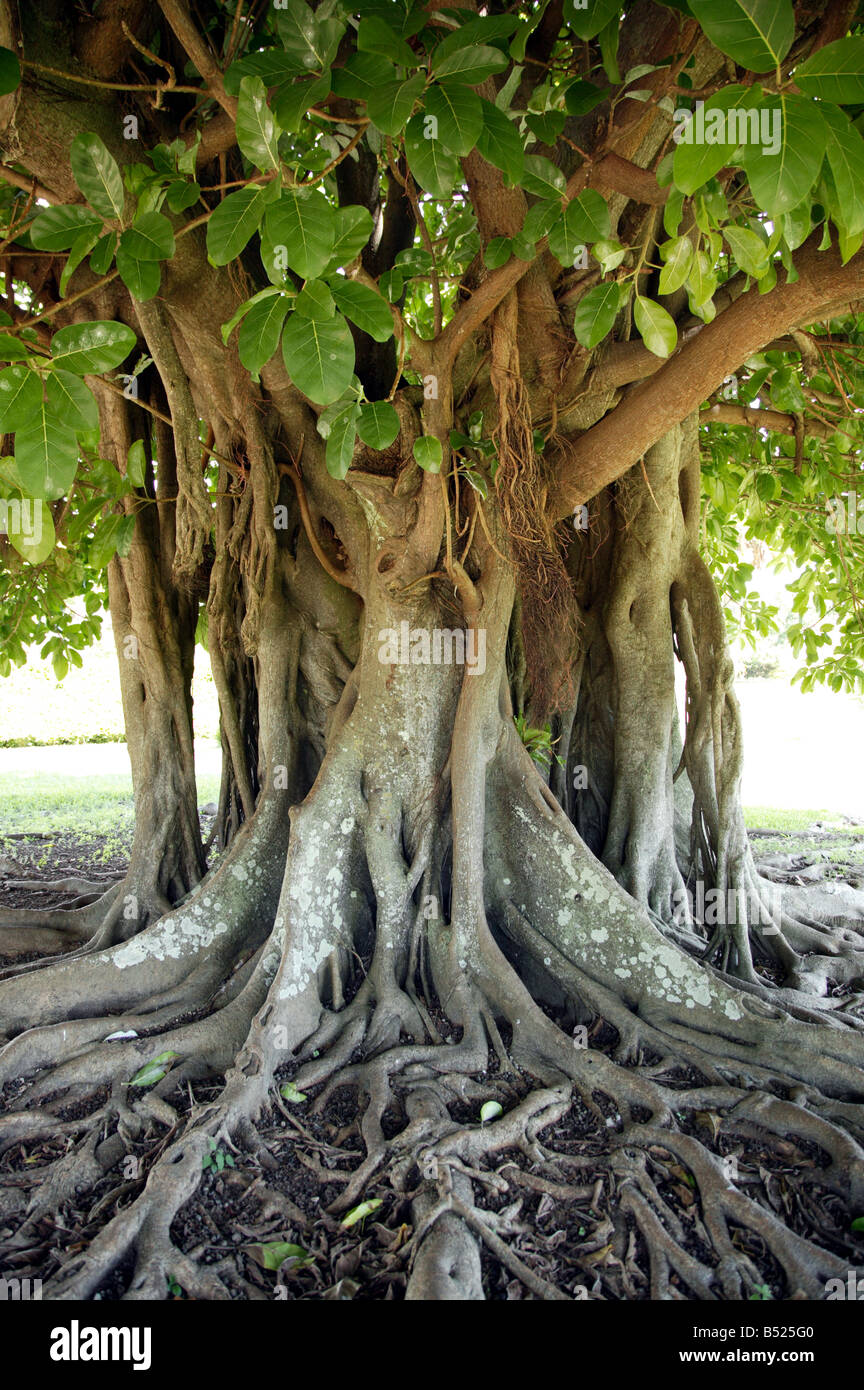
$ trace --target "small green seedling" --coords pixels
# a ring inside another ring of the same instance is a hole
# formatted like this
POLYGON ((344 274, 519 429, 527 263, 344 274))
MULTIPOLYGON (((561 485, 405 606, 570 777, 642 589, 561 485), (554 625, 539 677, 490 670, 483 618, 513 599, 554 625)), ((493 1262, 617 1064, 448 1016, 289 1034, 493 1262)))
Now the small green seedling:
POLYGON ((763 1284, 755 1286, 754 1291, 749 1297, 749 1301, 768 1301, 772 1300, 772 1295, 769 1286, 763 1284))
POLYGON ((274 1241, 246 1247, 247 1252, 259 1266, 270 1271, 277 1272, 290 1262, 289 1269, 298 1269, 312 1263, 314 1258, 306 1249, 298 1245, 282 1241, 274 1241))
POLYGON ((486 1123, 500 1116, 503 1112, 502 1106, 498 1101, 490 1100, 481 1107, 480 1114, 481 1123, 486 1123))
POLYGON ((137 1087, 149 1087, 155 1085, 165 1077, 176 1059, 181 1054, 171 1051, 166 1051, 147 1062, 135 1075, 128 1084, 137 1087))
POLYGON ((303 1102, 307 1099, 307 1094, 299 1090, 295 1084, 289 1081, 280 1087, 280 1095, 287 1101, 292 1104, 299 1104, 303 1102))
POLYGON ((528 726, 524 715, 514 715, 514 722, 519 736, 533 760, 540 766, 546 769, 550 768, 553 757, 560 766, 565 766, 564 760, 554 751, 554 746, 551 734, 551 728, 548 724, 542 728, 528 726))
POLYGON ((234 1157, 222 1149, 211 1136, 208 1140, 209 1151, 202 1160, 202 1172, 221 1173, 226 1166, 232 1168, 236 1167, 234 1157))
POLYGON ((383 1199, 378 1198, 365 1201, 350 1210, 340 1223, 344 1229, 348 1229, 358 1223, 363 1221, 382 1205, 383 1199))

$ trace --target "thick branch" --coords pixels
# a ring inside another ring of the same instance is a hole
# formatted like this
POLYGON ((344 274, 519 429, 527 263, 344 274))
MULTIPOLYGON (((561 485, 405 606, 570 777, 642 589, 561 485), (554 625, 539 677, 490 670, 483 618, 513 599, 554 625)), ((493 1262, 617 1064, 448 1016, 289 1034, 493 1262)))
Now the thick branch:
POLYGON ((628 471, 660 437, 698 408, 744 360, 793 327, 827 317, 864 294, 864 253, 859 253, 843 266, 836 248, 819 253, 816 238, 811 238, 797 257, 798 282, 779 286, 762 297, 755 286, 706 326, 698 330, 652 378, 635 388, 615 409, 584 434, 568 450, 560 468, 558 488, 552 500, 555 518, 562 518, 628 471))
MULTIPOLYGON (((796 417, 790 414, 732 403, 718 403, 700 412, 700 423, 720 423, 744 426, 792 435, 796 434, 796 417)), ((819 438, 828 438, 835 433, 840 426, 834 427, 814 418, 804 418, 804 434, 819 438)))

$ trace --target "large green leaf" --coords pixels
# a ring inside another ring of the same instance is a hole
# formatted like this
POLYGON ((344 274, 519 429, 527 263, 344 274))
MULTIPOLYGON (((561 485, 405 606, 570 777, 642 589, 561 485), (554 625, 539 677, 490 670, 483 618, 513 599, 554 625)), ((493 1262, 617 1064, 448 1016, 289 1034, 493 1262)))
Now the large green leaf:
POLYGON ((75 182, 93 209, 105 218, 122 218, 125 200, 122 180, 119 167, 99 136, 93 133, 82 133, 73 139, 70 149, 70 161, 75 182))
POLYGON ((207 254, 212 263, 218 266, 225 265, 237 258, 258 229, 265 206, 265 191, 260 187, 250 186, 228 195, 214 210, 207 227, 207 254))
POLYGON ((298 130, 307 111, 319 101, 328 95, 331 88, 330 73, 318 77, 304 78, 280 87, 275 94, 273 100, 273 113, 279 126, 285 131, 293 132, 298 130))
POLYGON ((436 54, 432 58, 433 74, 439 81, 446 78, 468 86, 475 86, 507 67, 510 59, 497 49, 487 45, 479 44, 449 52, 436 61, 436 54))
POLYGON ((55 417, 77 433, 99 430, 99 415, 97 403, 91 391, 79 377, 68 371, 55 370, 47 374, 47 402, 55 417))
POLYGON ((71 246, 60 279, 60 291, 61 297, 66 295, 68 284, 74 272, 94 247, 99 238, 98 229, 92 228, 81 232, 71 246))
POLYGON ((443 461, 443 447, 441 442, 437 437, 429 435, 423 435, 414 440, 412 451, 415 460, 424 471, 431 473, 440 473, 443 461))
POLYGON ((672 352, 677 342, 677 331, 675 323, 670 314, 661 306, 655 302, 638 296, 634 304, 634 321, 646 347, 657 356, 666 357, 672 352))
POLYGON ((313 402, 325 405, 337 400, 350 387, 354 369, 354 346, 350 331, 344 318, 339 313, 326 320, 317 320, 295 313, 289 317, 282 336, 282 349, 285 366, 295 385, 313 402))
POLYGON ((394 329, 392 313, 386 301, 376 291, 360 283, 337 276, 329 284, 337 306, 347 318, 376 341, 383 342, 392 337, 394 329))
POLYGON ((375 89, 369 91, 366 96, 366 104, 367 114, 377 128, 385 134, 394 137, 401 135, 408 122, 416 102, 423 92, 425 81, 423 74, 417 74, 406 80, 390 81, 375 89))
POLYGON ((422 115, 418 114, 411 118, 405 132, 405 148, 411 173, 423 189, 437 197, 446 198, 463 176, 458 158, 447 149, 439 139, 431 138, 422 115))
POLYGON ((596 190, 588 189, 580 194, 567 205, 549 232, 549 247, 564 266, 573 264, 583 245, 608 238, 611 230, 610 214, 607 203, 596 190))
POLYGON ((33 565, 41 564, 53 551, 56 541, 56 535, 53 517, 49 506, 44 500, 26 498, 17 510, 10 505, 6 528, 8 540, 25 561, 33 565))
POLYGON ((765 242, 754 232, 746 228, 735 226, 728 226, 723 229, 723 234, 738 266, 746 273, 760 280, 768 272, 769 262, 768 248, 765 242))
POLYGON ((144 302, 154 297, 158 292, 161 281, 161 267, 159 261, 149 260, 139 260, 132 256, 124 246, 122 237, 116 253, 116 261, 118 273, 134 298, 140 302, 144 302))
POLYGON ((16 54, 8 48, 2 47, 0 51, 0 96, 10 94, 20 85, 21 77, 20 63, 16 54))
POLYGON ((169 259, 174 256, 175 248, 174 233, 170 222, 166 216, 154 211, 141 214, 135 218, 131 226, 120 236, 120 245, 126 255, 135 260, 142 261, 157 261, 169 259))
POLYGON ((376 15, 361 19, 357 33, 357 50, 381 54, 403 67, 417 66, 419 59, 404 40, 381 18, 376 15))
POLYGON ((78 205, 50 207, 38 213, 30 227, 31 240, 37 249, 52 252, 62 251, 72 247, 80 235, 101 232, 103 221, 88 208, 78 205))
POLYGON ((864 139, 845 114, 832 105, 824 104, 820 109, 828 129, 826 152, 837 200, 836 206, 830 209, 832 218, 853 237, 864 228, 864 139))
POLYGON ((714 94, 686 120, 676 114, 676 125, 673 135, 676 145, 673 160, 673 176, 676 186, 686 195, 691 195, 731 160, 740 141, 740 125, 750 117, 728 117, 729 110, 756 110, 762 98, 761 87, 749 88, 734 84, 714 94))
POLYGON ((503 172, 511 184, 517 184, 521 177, 524 161, 524 149, 522 140, 515 126, 506 114, 489 101, 482 100, 483 127, 478 137, 477 148, 482 157, 489 163, 503 172))
POLYGON ((767 72, 777 66, 789 51, 795 34, 795 20, 792 0, 689 0, 691 11, 712 43, 741 66, 757 73, 767 72))
POLYGON ((425 113, 436 120, 438 125, 438 137, 444 146, 460 157, 468 155, 476 144, 484 125, 483 110, 480 98, 470 87, 449 83, 441 85, 432 85, 425 94, 425 113))
POLYGON ((243 154, 260 170, 275 170, 279 168, 278 142, 281 133, 267 102, 267 89, 259 76, 245 76, 240 83, 236 121, 237 142, 243 154))
POLYGON ((823 47, 795 69, 794 80, 802 92, 828 102, 843 104, 864 104, 864 37, 849 37, 838 40, 823 47))
POLYGON ((26 425, 18 429, 15 436, 15 460, 23 488, 32 497, 51 500, 67 494, 75 476, 78 459, 78 447, 75 432, 55 416, 52 408, 41 401, 26 425))
POLYGON ((331 207, 319 192, 299 193, 288 190, 268 208, 265 219, 265 226, 268 238, 275 247, 283 246, 288 266, 303 278, 318 278, 329 263, 335 239, 336 225, 331 207))
POLYGON ((660 245, 659 250, 664 266, 660 276, 658 288, 661 295, 671 294, 685 283, 692 263, 694 248, 690 238, 686 236, 678 236, 660 245))
POLYGON ((400 431, 400 420, 395 408, 389 401, 366 402, 361 407, 357 424, 357 431, 364 444, 371 448, 379 451, 388 448, 398 436, 400 431))
POLYGON ((319 420, 318 430, 326 440, 325 455, 325 462, 328 472, 336 478, 344 479, 350 467, 353 458, 359 414, 359 404, 355 401, 347 405, 337 405, 324 412, 319 420))
POLYGON ((80 375, 87 373, 100 373, 119 366, 135 345, 136 335, 132 329, 121 323, 106 321, 92 321, 87 323, 70 325, 60 330, 53 336, 51 346, 53 361, 57 366, 80 375))
POLYGON ((355 259, 364 248, 372 234, 374 227, 372 216, 366 208, 358 205, 354 205, 333 210, 335 237, 328 266, 345 266, 355 259))
POLYGON ((308 71, 324 69, 332 64, 339 46, 340 40, 345 31, 345 24, 335 19, 318 17, 304 0, 287 0, 287 4, 272 11, 281 42, 287 53, 298 60, 302 68, 308 71))
POLYGON ((381 88, 396 81, 396 73, 394 67, 380 55, 356 52, 350 55, 343 66, 335 69, 332 74, 332 85, 335 94, 354 100, 365 100, 381 88))
POLYGON ((289 308, 288 301, 282 294, 260 299, 250 310, 244 319, 238 336, 238 352, 243 366, 256 376, 273 355, 278 347, 283 324, 289 308))
POLYGON ((591 0, 586 4, 577 4, 572 0, 565 0, 563 15, 564 22, 581 38, 585 40, 595 38, 609 22, 618 15, 623 7, 620 0, 591 0))
POLYGON ((766 153, 758 143, 742 145, 742 163, 748 176, 752 192, 759 207, 775 217, 796 207, 813 188, 818 177, 827 142, 827 127, 819 107, 812 100, 791 94, 782 93, 765 96, 762 111, 779 112, 779 151, 766 153))
POLYGON ((604 282, 590 289, 577 304, 574 320, 574 332, 577 339, 583 346, 589 349, 596 347, 611 329, 620 305, 620 290, 617 282, 604 282))
POLYGON ((42 399, 42 387, 40 379, 36 372, 24 366, 12 366, 0 372, 0 433, 10 433, 27 424, 39 407, 42 399))
POLYGON ((525 157, 522 183, 526 192, 544 198, 559 198, 565 190, 565 177, 562 171, 544 156, 533 155, 525 157))

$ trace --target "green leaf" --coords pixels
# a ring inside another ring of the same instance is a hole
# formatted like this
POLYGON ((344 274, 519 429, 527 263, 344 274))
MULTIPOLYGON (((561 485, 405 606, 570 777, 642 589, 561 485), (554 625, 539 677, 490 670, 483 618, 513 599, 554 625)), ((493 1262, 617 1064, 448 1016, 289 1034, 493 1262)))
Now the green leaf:
POLYGON ((742 135, 749 132, 750 117, 742 113, 756 110, 762 98, 761 87, 749 88, 734 84, 716 93, 692 114, 676 111, 673 139, 676 143, 673 159, 673 178, 678 189, 689 196, 731 161, 742 135), (728 117, 730 111, 742 111, 741 115, 728 117))
POLYGON ((135 345, 136 337, 134 331, 124 324, 106 321, 92 321, 87 323, 70 325, 58 331, 52 338, 51 348, 54 364, 79 375, 87 373, 98 374, 119 366, 135 345))
POLYGON ((247 1253, 263 1268, 274 1272, 280 1270, 287 1260, 292 1260, 296 1266, 302 1267, 312 1262, 313 1258, 301 1245, 280 1241, 274 1241, 245 1247, 247 1253))
POLYGON ((757 234, 747 229, 736 226, 728 226, 723 229, 723 234, 738 266, 748 274, 760 280, 768 272, 769 258, 767 245, 757 234))
POLYGON ((130 446, 127 452, 126 471, 126 479, 134 487, 143 487, 145 482, 147 461, 143 441, 135 440, 130 446))
POLYGON ((634 305, 634 321, 646 347, 657 356, 668 357, 677 344, 677 329, 674 321, 667 311, 655 302, 637 295, 634 305))
POLYGON ((295 132, 299 129, 303 119, 309 109, 329 94, 331 87, 331 78, 329 72, 319 77, 305 78, 281 86, 274 95, 272 107, 276 121, 283 131, 295 132))
POLYGON ((591 0, 586 4, 578 4, 571 0, 565 0, 563 15, 564 21, 580 39, 586 40, 594 38, 614 18, 620 13, 622 6, 619 0, 591 0))
POLYGON ((405 41, 396 34, 389 24, 377 16, 371 16, 361 19, 357 32, 357 47, 359 51, 381 54, 401 66, 406 67, 417 66, 420 60, 405 41))
POLYGON ((626 257, 629 249, 613 239, 601 239, 594 244, 591 252, 600 265, 604 275, 621 264, 626 257))
POLYGON ((859 105, 864 102, 864 36, 842 38, 823 47, 796 68, 794 72, 794 81, 803 93, 828 102, 859 105))
POLYGON ((78 446, 75 432, 56 417, 52 410, 41 399, 29 421, 17 430, 15 438, 15 460, 23 488, 32 497, 52 500, 67 494, 75 476, 78 460, 78 446))
POLYGON ((369 95, 373 94, 383 87, 396 82, 395 68, 381 56, 368 53, 355 52, 348 57, 344 66, 334 70, 332 74, 333 91, 338 95, 353 100, 368 100, 369 95))
POLYGON ((197 202, 201 195, 201 188, 197 182, 188 182, 179 179, 171 182, 168 188, 166 201, 171 211, 178 214, 186 210, 197 202))
POLYGON ((0 361, 20 361, 31 356, 33 349, 32 344, 27 344, 10 334, 0 333, 0 361))
POLYGON ((170 221, 159 212, 147 212, 135 218, 130 228, 122 233, 120 240, 120 246, 128 256, 140 261, 158 261, 171 258, 175 251, 174 233, 170 221))
POLYGON ((254 304, 262 300, 279 294, 280 290, 275 286, 270 286, 259 292, 242 303, 229 320, 222 324, 220 330, 223 344, 227 345, 230 336, 234 329, 251 309, 254 304))
POLYGON ((475 146, 484 126, 483 110, 479 96, 469 87, 455 84, 431 85, 425 96, 425 112, 438 122, 438 137, 444 146, 460 157, 467 156, 475 146))
POLYGON ((740 65, 756 73, 768 72, 779 64, 790 49, 795 33, 795 20, 792 0, 689 0, 690 9, 711 42, 721 51, 740 65))
POLYGON ((328 267, 348 265, 357 257, 369 241, 374 229, 373 217, 365 207, 357 206, 349 206, 334 210, 333 215, 335 237, 328 267))
POLYGON ((598 87, 593 83, 582 79, 577 79, 567 87, 564 98, 566 111, 569 115, 577 117, 588 113, 601 103, 609 94, 609 89, 598 87))
POLYGON ((806 402, 796 372, 792 366, 785 366, 774 371, 771 381, 770 393, 772 404, 779 410, 784 412, 795 413, 803 412, 806 408, 806 402))
MULTIPOLYGON (((864 229, 864 140, 859 132, 844 113, 829 105, 823 105, 820 109, 827 126, 826 154, 836 194, 836 205, 830 208, 832 217, 852 236, 864 229)), ((810 227, 809 204, 807 208, 807 235, 810 227)))
POLYGON ((91 255, 89 265, 94 274, 101 276, 107 273, 113 259, 117 242, 117 234, 112 230, 99 238, 91 255))
POLYGON ((285 366, 295 385, 313 402, 326 405, 337 400, 350 387, 354 369, 354 346, 350 331, 343 317, 338 314, 327 320, 314 320, 295 313, 290 316, 282 336, 282 349, 285 366))
POLYGON ((437 197, 447 197, 462 177, 461 167, 456 156, 446 149, 442 142, 427 135, 428 128, 421 114, 416 114, 408 123, 405 133, 405 148, 410 170, 423 189, 437 197))
POLYGON ((527 193, 544 198, 559 198, 565 190, 565 175, 545 156, 525 156, 522 185, 527 193))
POLYGON ((216 207, 207 225, 207 253, 210 260, 216 266, 225 265, 238 257, 258 229, 265 206, 265 192, 263 188, 249 186, 229 195, 216 207))
POLYGON ((79 377, 66 370, 55 370, 47 374, 46 388, 48 404, 58 419, 77 433, 99 430, 99 414, 97 404, 92 392, 79 377))
POLYGON ((413 446, 413 457, 422 469, 431 473, 440 473, 443 461, 443 447, 441 441, 434 436, 422 435, 415 440, 413 446))
POLYGON ((307 1094, 299 1090, 295 1083, 289 1081, 283 1084, 280 1088, 280 1095, 290 1103, 295 1104, 301 1103, 307 1099, 307 1094))
POLYGON ((382 133, 394 137, 401 135, 411 116, 414 106, 424 90, 425 80, 423 74, 417 74, 406 80, 390 81, 371 91, 366 96, 367 115, 382 133))
POLYGON ((856 1232, 860 1232, 864 1231, 864 1216, 854 1218, 851 1224, 851 1229, 856 1232))
POLYGON ((503 1112, 503 1106, 497 1101, 491 1100, 484 1103, 480 1110, 480 1117, 481 1123, 486 1123, 500 1116, 503 1112))
POLYGON ((574 320, 574 333, 581 345, 589 349, 596 347, 611 330, 620 305, 620 291, 617 282, 604 282, 592 288, 580 300, 576 308, 574 320))
MULTIPOLYGON (((607 203, 596 190, 587 189, 570 202, 564 210, 562 221, 566 248, 574 247, 579 244, 591 243, 608 238, 611 230, 610 214, 607 203)), ((573 255, 564 264, 572 263, 573 255)), ((552 244, 552 235, 550 231, 550 248, 552 244)))
POLYGON ((765 106, 780 107, 780 150, 774 153, 763 153, 761 146, 749 144, 742 146, 742 163, 748 176, 753 195, 760 208, 775 217, 796 207, 815 185, 826 149, 828 128, 818 106, 809 99, 785 93, 765 97, 765 106))
POLYGON ((433 75, 439 81, 445 78, 451 78, 467 86, 476 86, 509 65, 509 57, 503 54, 498 49, 481 44, 445 53, 437 62, 435 53, 432 60, 433 75))
POLYGON ((387 298, 390 303, 397 303, 404 293, 404 277, 400 267, 394 266, 391 270, 383 272, 378 281, 380 292, 387 298))
POLYGON ((104 218, 122 218, 125 200, 122 180, 119 167, 99 136, 94 133, 82 133, 74 138, 70 147, 70 161, 75 182, 93 209, 104 218))
POLYGON ((345 1229, 349 1229, 381 1207, 384 1199, 374 1198, 363 1202, 351 1209, 339 1224, 345 1229))
POLYGON ((275 247, 283 246, 288 266, 305 279, 319 277, 330 261, 335 238, 336 228, 332 210, 322 194, 315 192, 301 194, 291 191, 284 191, 281 197, 266 210, 265 227, 268 238, 275 247))
POLYGON ((484 251, 483 256, 485 265, 490 269, 495 269, 506 263, 512 255, 512 241, 510 237, 500 236, 491 239, 484 251))
POLYGON ((154 1085, 166 1075, 172 1062, 181 1054, 171 1051, 165 1051, 144 1065, 129 1082, 129 1086, 148 1087, 154 1085))
POLYGON ((259 76, 245 76, 240 83, 236 120, 237 143, 242 153, 261 171, 279 169, 278 141, 281 133, 267 102, 267 89, 259 76))
POLYGON ((312 318, 324 319, 332 317, 335 310, 335 301, 328 285, 322 280, 308 280, 297 298, 294 305, 295 311, 312 318))
POLYGON ((662 244, 659 248, 661 258, 665 264, 659 280, 659 293, 664 295, 671 294, 682 286, 687 279, 694 254, 693 244, 687 236, 679 236, 662 244))
POLYGON ((521 177, 524 163, 524 149, 522 140, 514 124, 507 115, 492 103, 483 99, 481 105, 483 125, 477 140, 477 148, 481 156, 494 167, 502 171, 510 184, 517 185, 521 177))
POLYGON ((94 247, 98 239, 99 234, 98 229, 92 228, 81 233, 72 244, 60 278, 60 296, 65 296, 69 282, 74 272, 94 247))
POLYGON ((400 421, 396 409, 389 401, 367 402, 361 406, 357 426, 357 431, 363 443, 377 451, 386 449, 396 440, 400 431, 400 421))
POLYGON ((24 366, 12 366, 0 372, 0 433, 11 433, 26 425, 40 406, 42 398, 42 383, 36 372, 24 366))
POLYGON ((336 276, 331 282, 331 291, 337 306, 352 322, 378 342, 384 342, 393 336, 394 329, 392 313, 386 301, 375 291, 361 283, 336 276))
POLYGON ((282 294, 261 299, 253 306, 243 320, 238 337, 238 351, 241 363, 255 378, 277 350, 283 326, 289 307, 288 301, 282 294))
POLYGON ((274 17, 281 41, 287 53, 297 60, 303 70, 323 69, 331 65, 345 30, 345 24, 335 19, 321 18, 302 0, 288 0, 287 5, 274 10, 274 17))
POLYGON ((144 302, 152 298, 158 292, 161 281, 161 267, 158 261, 150 260, 139 260, 130 255, 123 245, 121 236, 121 243, 118 247, 116 257, 118 273, 134 298, 140 302, 144 302))
POLYGON ((318 432, 326 439, 325 461, 328 472, 334 477, 341 480, 347 475, 353 458, 359 414, 359 404, 355 401, 346 405, 338 404, 323 413, 318 422, 318 432))
POLYGON ((14 509, 14 501, 9 503, 6 519, 6 532, 9 542, 25 561, 32 565, 40 565, 51 554, 56 543, 56 534, 52 512, 44 500, 25 498, 18 509, 14 509))
POLYGON ((15 53, 8 48, 0 47, 0 96, 7 95, 14 91, 20 85, 21 77, 20 63, 15 53))
POLYGON ((98 237, 104 222, 89 209, 78 205, 51 207, 39 212, 30 225, 30 235, 33 244, 37 249, 52 252, 62 251, 73 246, 81 235, 95 233, 98 237))

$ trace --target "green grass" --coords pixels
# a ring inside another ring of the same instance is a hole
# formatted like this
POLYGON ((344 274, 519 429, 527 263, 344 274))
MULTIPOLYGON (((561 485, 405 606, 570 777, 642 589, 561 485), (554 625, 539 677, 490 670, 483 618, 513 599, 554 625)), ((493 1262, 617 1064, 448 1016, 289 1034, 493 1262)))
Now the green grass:
POLYGON ((779 831, 806 832, 818 821, 838 834, 860 835, 862 831, 851 826, 838 824, 840 817, 838 813, 823 809, 783 809, 758 806, 742 808, 747 829, 770 829, 779 831))
MULTIPOLYGON (((134 829, 134 809, 130 777, 121 775, 106 775, 84 778, 45 773, 34 776, 10 773, 0 778, 0 842, 10 833, 47 835, 51 837, 69 836, 94 844, 94 859, 104 862, 129 855, 134 829)), ((199 805, 219 799, 219 777, 206 774, 197 780, 199 805)), ((47 855, 52 840, 44 840, 42 844, 47 855)), ((14 854, 14 842, 7 841, 6 850, 14 854)))

